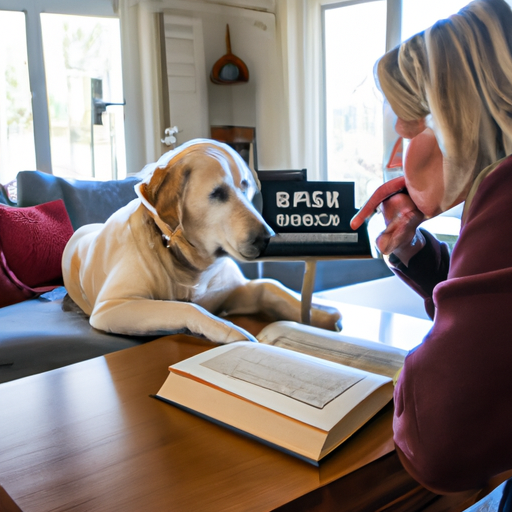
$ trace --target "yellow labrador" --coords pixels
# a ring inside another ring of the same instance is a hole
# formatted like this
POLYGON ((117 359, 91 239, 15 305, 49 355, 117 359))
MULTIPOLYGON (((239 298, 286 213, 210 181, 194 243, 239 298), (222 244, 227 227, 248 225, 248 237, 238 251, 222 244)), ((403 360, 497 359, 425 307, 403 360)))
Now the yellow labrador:
MULTIPOLYGON (((167 153, 155 164, 148 166, 147 176, 136 187, 138 198, 116 212, 103 224, 86 225, 77 230, 68 243, 63 256, 64 283, 70 296, 90 318, 90 325, 103 331, 135 335, 189 332, 223 343, 253 338, 249 333, 225 320, 219 315, 265 313, 275 319, 300 321, 300 302, 289 290, 276 281, 265 279, 247 280, 231 257, 245 262, 261 256, 273 232, 250 202, 258 189, 257 180, 241 157, 227 145, 203 139, 196 139, 167 153)), ((341 315, 336 309, 314 306, 312 313, 312 324, 333 330, 341 315)))

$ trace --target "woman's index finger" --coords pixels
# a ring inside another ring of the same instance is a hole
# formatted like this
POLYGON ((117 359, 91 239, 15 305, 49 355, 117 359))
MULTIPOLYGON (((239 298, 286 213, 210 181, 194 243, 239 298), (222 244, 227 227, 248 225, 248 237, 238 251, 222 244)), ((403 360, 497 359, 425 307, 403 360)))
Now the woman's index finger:
POLYGON ((405 178, 402 175, 389 181, 380 186, 351 220, 350 225, 353 230, 357 230, 362 225, 365 220, 373 214, 378 206, 389 197, 395 194, 405 190, 405 178))

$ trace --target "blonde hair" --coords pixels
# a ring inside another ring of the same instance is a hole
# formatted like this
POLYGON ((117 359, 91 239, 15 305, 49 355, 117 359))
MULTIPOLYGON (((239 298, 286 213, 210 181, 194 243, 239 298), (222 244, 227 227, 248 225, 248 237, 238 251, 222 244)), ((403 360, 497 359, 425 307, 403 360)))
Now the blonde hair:
POLYGON ((477 174, 486 167, 502 157, 512 153, 512 10, 504 0, 477 0, 470 3, 456 14, 438 22, 429 29, 414 36, 383 56, 376 66, 376 80, 396 115, 406 121, 421 119, 430 115, 433 128, 444 156, 445 197, 443 202, 446 209, 463 199, 477 174))

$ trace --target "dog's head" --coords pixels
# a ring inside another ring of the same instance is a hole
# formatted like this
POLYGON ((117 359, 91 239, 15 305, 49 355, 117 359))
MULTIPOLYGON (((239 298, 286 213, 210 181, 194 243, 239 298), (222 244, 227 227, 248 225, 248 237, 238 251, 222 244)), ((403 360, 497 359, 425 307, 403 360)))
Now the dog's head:
POLYGON ((261 255, 274 233, 252 204, 253 197, 259 190, 257 179, 237 152, 226 144, 204 139, 196 139, 164 155, 145 179, 136 188, 137 193, 161 230, 172 242, 173 238, 185 240, 203 257, 209 258, 227 254, 239 260, 251 260, 261 255))

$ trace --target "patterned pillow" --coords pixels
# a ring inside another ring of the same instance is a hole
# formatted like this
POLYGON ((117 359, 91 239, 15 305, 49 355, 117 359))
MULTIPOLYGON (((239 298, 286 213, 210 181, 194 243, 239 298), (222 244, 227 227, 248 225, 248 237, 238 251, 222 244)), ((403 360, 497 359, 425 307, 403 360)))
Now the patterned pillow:
POLYGON ((73 233, 73 228, 64 204, 62 200, 58 200, 32 207, 20 208, 0 205, 0 307, 16 303, 38 295, 62 285, 62 279, 61 260, 64 247, 73 233))

